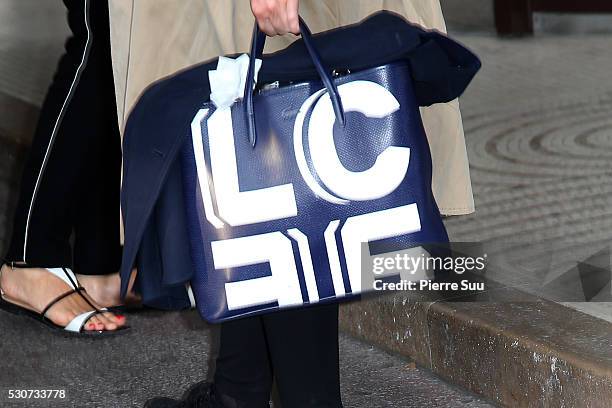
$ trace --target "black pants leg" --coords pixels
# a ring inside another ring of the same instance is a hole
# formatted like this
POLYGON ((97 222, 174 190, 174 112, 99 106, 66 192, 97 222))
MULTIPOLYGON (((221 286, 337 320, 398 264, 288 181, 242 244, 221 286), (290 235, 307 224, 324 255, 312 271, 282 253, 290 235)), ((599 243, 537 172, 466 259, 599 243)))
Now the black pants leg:
POLYGON ((276 379, 283 408, 315 407, 320 408, 337 408, 342 406, 340 392, 338 342, 338 305, 332 304, 272 313, 268 315, 242 319, 221 324, 220 350, 216 362, 215 383, 219 392, 235 399, 251 403, 253 407, 260 407, 269 400, 273 375, 276 379))
POLYGON ((66 52, 61 59, 42 108, 30 153, 23 174, 11 241, 6 259, 15 262, 23 262, 31 266, 46 267, 72 266, 78 274, 103 274, 117 271, 120 264, 119 199, 121 154, 110 50, 110 37, 107 0, 64 0, 68 10, 68 19, 73 35, 66 44, 66 52), (70 237, 74 233, 74 247, 70 246, 70 237))

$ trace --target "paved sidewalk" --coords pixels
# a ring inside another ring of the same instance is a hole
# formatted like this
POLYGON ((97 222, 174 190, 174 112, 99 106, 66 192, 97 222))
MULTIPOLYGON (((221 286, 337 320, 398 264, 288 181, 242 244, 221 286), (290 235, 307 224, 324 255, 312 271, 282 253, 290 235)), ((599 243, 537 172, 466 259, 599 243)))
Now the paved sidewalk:
POLYGON ((612 80, 612 35, 569 36, 506 40, 476 35, 458 35, 459 39, 476 52, 483 60, 483 68, 461 100, 477 211, 473 215, 448 219, 447 226, 452 239, 458 241, 483 241, 504 249, 504 263, 498 271, 502 281, 554 300, 573 300, 570 306, 612 322, 612 303, 610 299, 610 260, 600 265, 607 279, 595 299, 603 302, 579 302, 582 284, 578 263, 610 250, 612 243, 612 80), (541 287, 544 282, 550 282, 556 279, 565 279, 562 291, 541 287), (572 295, 562 293, 573 287, 578 288, 572 295))
MULTIPOLYGON (((0 312, 0 332, 3 336, 0 351, 0 406, 8 408, 62 407, 93 408, 109 407, 116 408, 141 407, 148 398, 161 395, 179 397, 190 384, 206 378, 208 363, 216 336, 194 311, 169 313, 147 312, 129 316, 132 333, 105 340, 76 340, 55 335, 34 322, 0 312), (66 389, 68 400, 55 404, 47 402, 37 404, 31 401, 21 404, 7 404, 7 389, 42 388, 66 389)), ((342 335, 341 340, 341 368, 342 390, 345 407, 392 408, 487 408, 494 407, 475 396, 446 383, 432 374, 398 357, 390 355, 342 335)))

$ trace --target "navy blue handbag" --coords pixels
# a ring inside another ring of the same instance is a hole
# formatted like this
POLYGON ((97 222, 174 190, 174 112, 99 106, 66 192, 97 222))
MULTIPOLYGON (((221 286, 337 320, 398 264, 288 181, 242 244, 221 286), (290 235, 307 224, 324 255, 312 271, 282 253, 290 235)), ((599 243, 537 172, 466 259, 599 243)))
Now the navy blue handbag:
POLYGON ((244 98, 228 108, 218 109, 210 102, 204 103, 191 124, 192 135, 183 152, 184 189, 192 258, 195 270, 192 286, 200 313, 208 322, 216 322, 283 309, 354 298, 373 289, 364 284, 364 274, 372 274, 371 270, 362 266, 365 255, 376 245, 385 243, 397 248, 417 247, 424 243, 447 243, 448 237, 431 190, 432 168, 431 157, 416 98, 410 65, 402 59, 356 71, 328 69, 320 59, 307 26, 301 21, 301 37, 319 78, 260 85, 254 90, 255 58, 262 54, 265 37, 257 28, 254 32, 244 98))

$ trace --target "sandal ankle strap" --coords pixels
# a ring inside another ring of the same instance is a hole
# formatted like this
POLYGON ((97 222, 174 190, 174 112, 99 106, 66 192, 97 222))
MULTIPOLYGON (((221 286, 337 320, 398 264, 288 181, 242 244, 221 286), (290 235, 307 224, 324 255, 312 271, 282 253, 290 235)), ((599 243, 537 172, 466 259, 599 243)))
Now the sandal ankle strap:
MULTIPOLYGON (((77 278, 73 271, 68 268, 61 267, 63 268, 41 268, 64 281, 72 289, 50 302, 41 314, 43 317, 52 306, 72 293, 78 293, 89 306, 95 310, 99 309, 91 303, 83 293, 85 290, 79 283, 77 278)), ((17 268, 23 269, 28 268, 34 268, 26 264, 17 264, 14 262, 3 261, 2 265, 10 266, 12 269, 17 268)), ((0 296, 4 296, 5 294, 0 285, 0 296)), ((0 268, 0 279, 2 273, 0 268)))
POLYGON ((2 296, 2 298, 5 294, 4 290, 3 290, 1 285, 2 273, 2 267, 6 265, 7 266, 11 267, 11 269, 14 269, 14 265, 13 267, 14 262, 9 262, 2 258, 0 263, 0 296, 2 296))

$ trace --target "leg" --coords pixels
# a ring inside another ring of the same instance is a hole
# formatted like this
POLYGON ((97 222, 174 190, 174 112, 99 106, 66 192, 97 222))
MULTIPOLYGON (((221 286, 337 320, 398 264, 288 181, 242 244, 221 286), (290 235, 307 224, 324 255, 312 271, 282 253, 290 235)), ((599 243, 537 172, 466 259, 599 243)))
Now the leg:
POLYGON ((146 402, 145 408, 177 408, 185 406, 222 406, 228 408, 269 408, 273 370, 279 387, 282 406, 288 408, 342 408, 339 377, 338 334, 338 304, 331 304, 303 309, 277 312, 267 315, 241 319, 221 324, 220 348, 216 363, 216 369, 212 391, 209 383, 202 382, 193 386, 184 400, 180 401, 164 398, 155 398, 146 402))
POLYGON ((221 347, 217 361, 217 370, 215 376, 215 384, 219 392, 241 401, 257 401, 254 407, 265 406, 270 396, 272 370, 278 384, 282 406, 294 408, 306 407, 329 408, 337 408, 342 407, 340 392, 338 343, 338 304, 332 304, 272 313, 261 317, 248 318, 221 324, 221 347))
POLYGON ((85 155, 87 162, 78 178, 74 200, 75 207, 73 261, 75 270, 79 275, 79 280, 96 301, 107 307, 122 304, 119 296, 120 280, 118 273, 121 261, 120 226, 120 218, 119 214, 121 165, 122 156, 120 134, 118 125, 111 56, 110 33, 106 9, 99 16, 96 28, 97 46, 92 49, 89 58, 90 63, 94 68, 95 80, 83 85, 89 87, 86 93, 95 96, 97 103, 88 105, 94 110, 87 123, 82 124, 90 134, 85 155))
POLYGON ((268 406, 272 384, 272 376, 263 324, 261 317, 249 317, 221 324, 220 343, 219 353, 216 362, 216 369, 214 379, 215 387, 220 394, 244 403, 235 408, 259 408, 268 406))
POLYGON ((278 386, 281 402, 284 407, 299 408, 303 407, 334 408, 342 407, 340 391, 338 339, 338 304, 330 304, 273 313, 263 317, 264 325, 274 373, 278 386))
MULTIPOLYGON (((61 58, 51 85, 43 103, 27 161, 23 171, 18 202, 15 215, 13 232, 8 253, 6 257, 9 261, 27 263, 33 266, 71 265, 71 255, 69 240, 72 228, 69 204, 74 186, 74 179, 66 165, 70 160, 73 153, 71 135, 64 131, 66 117, 70 114, 70 102, 74 97, 85 69, 83 61, 89 53, 88 36, 80 27, 66 44, 66 52, 61 58), (65 175, 64 169, 70 173, 65 175)), ((80 26, 84 26, 85 12, 75 8, 70 11, 70 20, 77 20, 76 14, 80 14, 81 20, 80 26)))
MULTIPOLYGON (((116 306, 123 303, 119 296, 121 281, 118 272, 121 261, 120 224, 119 206, 121 159, 120 137, 116 117, 114 93, 99 89, 101 97, 109 102, 105 105, 105 111, 96 116, 101 119, 91 125, 96 131, 86 156, 90 158, 90 165, 85 168, 79 179, 77 192, 74 202, 76 206, 74 225, 74 239, 73 256, 74 268, 81 283, 98 303, 105 307, 116 306)), ((109 68, 104 82, 109 90, 113 89, 110 55, 109 49, 108 61, 101 65, 109 68)), ((135 296, 128 296, 128 301, 137 302, 135 296)))
POLYGON ((111 273, 117 274, 121 263, 120 220, 119 204, 121 159, 120 136, 109 132, 108 136, 117 146, 101 146, 97 150, 98 154, 92 155, 93 167, 85 171, 79 185, 83 187, 75 199, 77 205, 74 234, 74 268, 79 274, 88 275, 103 275, 111 273))
MULTIPOLYGON (((73 263, 69 239, 76 223, 76 214, 84 209, 78 207, 82 180, 80 178, 92 164, 89 155, 94 157, 98 154, 89 150, 98 135, 110 137, 102 132, 110 126, 104 126, 98 131, 97 122, 116 124, 116 113, 109 117, 102 117, 110 108, 106 107, 108 98, 98 98, 96 91, 98 87, 108 94, 108 82, 99 85, 100 74, 110 67, 101 68, 97 63, 108 47, 108 10, 106 1, 76 0, 64 0, 69 9, 69 23, 74 35, 66 44, 66 53, 62 58, 42 109, 30 155, 24 171, 10 248, 6 258, 10 262, 28 265, 26 269, 13 269, 3 265, 0 285, 9 298, 36 311, 42 311, 50 301, 66 291, 66 283, 41 268, 56 267, 69 267, 73 263)), ((73 317, 92 308, 85 298, 75 295, 67 298, 48 311, 47 318, 62 326, 73 317)), ((91 318, 92 325, 86 329, 113 329, 123 324, 121 320, 109 313, 91 318)))
POLYGON ((270 393, 272 386, 272 374, 269 362, 269 356, 262 318, 257 316, 227 322, 220 325, 220 346, 215 363, 214 385, 203 381, 190 387, 181 401, 163 397, 152 398, 145 403, 145 408, 217 407, 232 408, 269 408, 270 393))
POLYGON ((107 2, 99 2, 100 12, 94 16, 96 25, 96 45, 90 53, 89 61, 94 79, 83 84, 88 101, 86 105, 90 111, 77 125, 89 135, 83 156, 85 162, 77 179, 74 197, 75 210, 74 227, 74 267, 79 274, 90 275, 101 275, 118 272, 121 263, 120 220, 119 212, 120 198, 121 162, 122 158, 120 133, 118 124, 112 65, 107 2))

